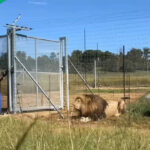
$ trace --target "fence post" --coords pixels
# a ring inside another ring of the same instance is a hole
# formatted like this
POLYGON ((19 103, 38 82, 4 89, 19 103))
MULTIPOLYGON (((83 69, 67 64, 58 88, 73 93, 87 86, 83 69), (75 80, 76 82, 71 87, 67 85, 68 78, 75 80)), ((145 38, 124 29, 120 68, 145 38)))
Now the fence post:
POLYGON ((12 65, 11 60, 12 62, 11 57, 11 31, 9 28, 7 31, 7 45, 8 59, 8 96, 9 106, 9 110, 11 113, 13 108, 12 107, 12 78, 11 69, 12 65))
POLYGON ((95 81, 94 79, 95 83, 95 89, 97 87, 97 83, 96 85, 97 80, 97 76, 96 65, 96 60, 94 60, 94 77, 95 81))
MULTIPOLYGON (((35 50, 35 73, 36 81, 38 81, 38 73, 37 75, 38 71, 38 67, 37 63, 38 65, 37 58, 37 41, 35 38, 35 44, 34 42, 35 50)), ((37 86, 36 87, 36 106, 39 106, 39 96, 38 98, 39 94, 38 95, 39 90, 37 86)))
POLYGON ((12 56, 11 59, 13 69, 12 74, 12 104, 13 110, 12 110, 15 114, 16 112, 17 100, 16 93, 17 95, 16 91, 17 93, 17 89, 16 85, 17 87, 16 76, 16 59, 15 61, 16 53, 16 29, 14 26, 12 29, 11 43, 12 41, 11 46, 12 46, 11 49, 11 53, 12 51, 11 56, 12 56))
POLYGON ((60 50, 59 54, 60 52, 59 57, 59 66, 60 80, 60 94, 61 104, 62 110, 64 107, 64 99, 63 86, 63 69, 62 71, 63 67, 62 61, 63 55, 63 48, 62 50, 63 46, 63 43, 62 38, 59 39, 60 43, 60 50))
POLYGON ((66 95, 67 107, 68 112, 69 110, 69 76, 68 63, 68 46, 67 48, 68 44, 68 41, 66 37, 64 38, 64 42, 65 56, 65 65, 66 79, 66 95))

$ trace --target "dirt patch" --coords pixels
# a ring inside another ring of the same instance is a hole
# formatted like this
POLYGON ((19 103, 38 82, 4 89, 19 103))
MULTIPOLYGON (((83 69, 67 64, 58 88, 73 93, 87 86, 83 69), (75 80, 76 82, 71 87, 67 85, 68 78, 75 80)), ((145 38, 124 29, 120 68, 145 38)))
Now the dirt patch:
MULTIPOLYGON (((43 106, 50 106, 50 104, 46 97, 42 93, 38 93, 38 97, 36 94, 37 93, 32 93, 34 94, 19 94, 17 97, 17 102, 19 106, 19 107, 23 108, 32 107, 40 106, 38 107, 43 106)), ((61 104, 60 99, 60 93, 58 92, 51 92, 50 94, 50 98, 56 106, 61 104)))
MULTIPOLYGON (((41 119, 39 120, 44 120, 48 121, 53 120, 57 121, 60 120, 62 121, 62 120, 56 111, 41 111, 37 112, 24 113, 13 115, 15 118, 28 120, 32 120, 36 118, 41 119)), ((22 105, 27 107, 28 106, 36 106, 36 95, 34 94, 24 94, 23 96, 22 94, 22 99, 21 103, 22 105)), ((123 93, 100 93, 102 94, 97 94, 99 95, 105 99, 107 100, 118 101, 123 97, 123 93)), ((64 121, 66 121, 66 119, 70 118, 70 114, 73 102, 76 97, 82 95, 82 93, 78 94, 70 95, 70 112, 65 111, 65 108, 64 110, 60 110, 63 114, 65 116, 65 120, 64 121)), ((130 98, 131 102, 135 102, 136 101, 146 93, 130 93, 130 98)), ((49 103, 45 97, 44 95, 43 97, 41 93, 39 96, 39 99, 40 105, 45 105, 49 106, 49 103)), ((55 104, 59 104, 60 106, 60 94, 56 92, 50 94, 53 99, 56 98, 55 104)), ((79 122, 77 119, 77 123, 79 122)))

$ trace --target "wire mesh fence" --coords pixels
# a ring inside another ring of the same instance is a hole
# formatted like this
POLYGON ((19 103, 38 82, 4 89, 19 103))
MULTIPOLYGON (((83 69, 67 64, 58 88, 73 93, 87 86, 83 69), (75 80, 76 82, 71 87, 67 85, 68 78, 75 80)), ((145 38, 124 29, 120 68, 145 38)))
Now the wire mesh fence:
MULTIPOLYGON (((60 58, 59 60, 60 54, 60 45, 59 41, 51 41, 22 36, 17 34, 16 39, 16 56, 20 61, 42 88, 51 99, 54 104, 58 107, 63 107, 61 106, 62 102, 61 103, 62 99, 60 89, 60 75, 61 73, 59 68, 60 64, 60 58)), ((47 99, 40 90, 31 79, 27 73, 21 65, 16 61, 16 78, 17 84, 16 82, 17 88, 16 94, 17 100, 17 107, 20 109, 24 110, 43 109, 48 109, 52 107, 47 99)))
POLYGON ((7 108, 8 104, 7 101, 8 96, 8 92, 7 87, 8 89, 8 82, 7 77, 6 75, 4 79, 3 76, 4 72, 6 72, 8 64, 8 60, 7 45, 7 36, 1 36, 0 39, 0 77, 1 77, 0 81, 1 79, 0 84, 0 92, 2 95, 2 100, 3 100, 2 104, 2 108, 7 108))
MULTIPOLYGON (((150 89, 149 68, 149 59, 144 58, 144 53, 141 49, 141 51, 134 49, 126 53, 125 52, 124 54, 122 49, 115 53, 109 52, 107 51, 103 52, 99 50, 88 50, 84 51, 84 52, 79 50, 73 51, 70 57, 71 60, 74 65, 88 84, 93 93, 98 94, 105 98, 107 100, 113 100, 117 101, 121 99, 127 99, 136 100, 140 97, 147 93, 150 89)), ((84 83, 79 76, 79 75, 74 69, 70 63, 69 67, 70 71, 70 97, 74 98, 76 94, 77 95, 88 93, 91 93, 87 88, 84 83)))

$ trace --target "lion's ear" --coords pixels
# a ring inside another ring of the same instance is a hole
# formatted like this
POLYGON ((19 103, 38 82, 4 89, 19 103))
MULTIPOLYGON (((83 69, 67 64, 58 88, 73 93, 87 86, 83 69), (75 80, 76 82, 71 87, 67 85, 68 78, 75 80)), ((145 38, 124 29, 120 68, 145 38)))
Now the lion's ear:
POLYGON ((93 95, 89 94, 85 94, 85 98, 89 98, 92 99, 93 97, 93 95))
POLYGON ((81 97, 77 97, 75 100, 75 101, 80 102, 84 101, 83 100, 81 97))

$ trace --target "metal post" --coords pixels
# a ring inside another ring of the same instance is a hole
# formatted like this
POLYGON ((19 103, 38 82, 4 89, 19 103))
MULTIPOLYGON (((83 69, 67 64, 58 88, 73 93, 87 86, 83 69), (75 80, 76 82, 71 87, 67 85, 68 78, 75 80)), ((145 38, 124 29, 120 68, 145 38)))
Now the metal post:
POLYGON ((97 51, 99 48, 99 46, 97 42, 97 51))
POLYGON ((68 50, 67 46, 68 42, 67 43, 67 39, 65 36, 64 40, 64 44, 65 56, 65 65, 66 79, 66 97, 67 107, 68 112, 69 110, 69 76, 68 63, 68 50))
POLYGON ((86 31, 84 27, 84 51, 86 51, 86 31))
POLYGON ((9 111, 12 112, 12 83, 11 68, 11 49, 10 45, 11 45, 10 39, 11 33, 9 32, 11 32, 8 28, 7 33, 7 44, 8 58, 8 91, 9 95, 8 93, 9 105, 9 111))
POLYGON ((16 85, 17 87, 16 76, 16 63, 15 59, 16 55, 16 30, 14 26, 12 29, 12 60, 13 68, 12 81, 13 79, 12 84, 13 82, 12 87, 12 96, 13 100, 12 98, 13 106, 13 112, 16 113, 17 99, 17 95, 16 97, 17 92, 17 88, 16 85))
POLYGON ((97 80, 97 76, 96 65, 96 60, 94 60, 94 74, 95 84, 95 88, 97 87, 97 83, 96 85, 97 80))
POLYGON ((63 87, 63 69, 62 71, 63 67, 62 60, 63 55, 62 51, 63 52, 62 48, 63 46, 62 38, 60 38, 60 49, 59 62, 59 66, 60 80, 60 94, 61 106, 63 110, 64 106, 64 100, 63 87))
POLYGON ((124 96, 124 100, 125 102, 126 94, 126 82, 125 75, 126 77, 125 72, 125 46, 123 46, 123 82, 124 96))
MULTIPOLYGON (((37 69, 38 71, 37 60, 37 40, 35 38, 35 77, 37 82, 38 80, 38 79, 37 72, 38 72, 37 69)), ((38 87, 36 87, 36 106, 39 106, 38 91, 38 87)))

